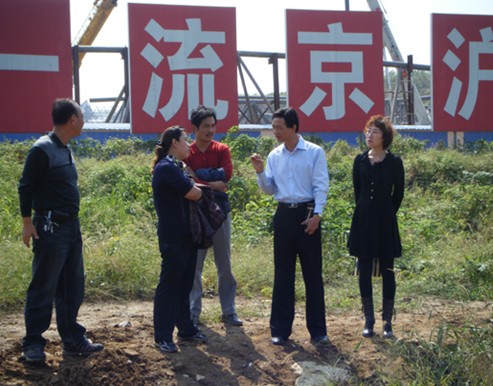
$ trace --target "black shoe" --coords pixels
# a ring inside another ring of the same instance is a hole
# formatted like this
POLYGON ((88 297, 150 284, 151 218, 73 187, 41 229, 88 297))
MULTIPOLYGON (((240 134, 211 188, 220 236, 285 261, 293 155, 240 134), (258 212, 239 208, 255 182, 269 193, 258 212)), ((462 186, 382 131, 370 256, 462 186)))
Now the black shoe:
POLYGON ((30 346, 25 348, 23 352, 22 357, 27 363, 40 363, 45 361, 46 360, 46 356, 44 352, 44 348, 43 347, 38 345, 33 345, 35 346, 30 346))
POLYGON ((203 333, 199 331, 195 333, 196 334, 185 336, 181 336, 179 335, 180 340, 186 341, 190 341, 203 342, 207 341, 207 336, 203 333))
POLYGON ((222 315, 221 317, 221 321, 226 324, 233 326, 241 326, 243 325, 243 321, 238 318, 237 314, 231 314, 229 315, 222 315))
POLYGON ((196 328, 201 324, 199 316, 192 316, 191 319, 193 326, 196 328))
POLYGON ((105 347, 99 343, 92 343, 90 339, 85 338, 82 342, 75 346, 63 345, 63 356, 74 357, 78 356, 87 357, 94 353, 102 351, 105 347))
POLYGON ((173 353, 178 351, 178 349, 174 342, 170 341, 171 342, 162 341, 160 342, 155 342, 155 346, 159 349, 158 350, 164 353, 173 353))
POLYGON ((385 322, 384 326, 383 335, 384 338, 393 338, 392 324, 388 322, 385 322))
POLYGON ((314 346, 323 345, 329 344, 329 340, 327 335, 321 335, 314 337, 311 341, 311 342, 314 346))
POLYGON ((373 329, 374 325, 374 321, 368 320, 365 322, 365 326, 362 332, 363 337, 369 338, 374 336, 374 331, 373 329))
POLYGON ((288 340, 282 337, 272 337, 271 340, 272 344, 277 345, 284 345, 286 342, 288 340))

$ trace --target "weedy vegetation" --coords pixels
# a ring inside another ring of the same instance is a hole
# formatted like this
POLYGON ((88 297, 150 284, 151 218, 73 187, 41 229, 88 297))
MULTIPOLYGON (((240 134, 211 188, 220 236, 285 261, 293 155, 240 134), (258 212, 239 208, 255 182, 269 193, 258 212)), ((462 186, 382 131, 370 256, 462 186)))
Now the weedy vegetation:
MULTIPOLYGON (((491 301, 493 297, 493 144, 483 141, 467 144, 460 149, 447 149, 443 146, 427 147, 424 141, 398 136, 390 150, 402 157, 406 172, 406 194, 398 216, 404 250, 403 257, 396 261, 399 298, 434 297, 452 301, 491 301)), ((156 235, 157 219, 153 208, 150 165, 154 143, 150 141, 113 139, 104 143, 86 139, 71 144, 78 166, 81 201, 80 221, 83 232, 86 279, 86 301, 144 299, 151 300, 161 267, 156 235)), ((266 156, 276 144, 273 138, 252 138, 232 128, 223 141, 230 146, 236 171, 229 185, 233 222, 232 246, 233 265, 240 295, 246 298, 271 297, 273 276, 272 247, 272 218, 277 202, 260 192, 248 157, 255 152, 266 156)), ((400 340, 389 345, 389 352, 405 359, 405 372, 414 384, 475 385, 492 384, 493 340, 493 322, 481 325, 469 324, 462 326, 443 325, 426 340, 420 338, 407 342, 400 340)), ((346 241, 354 204, 351 175, 353 158, 363 147, 350 147, 346 142, 324 143, 317 137, 310 138, 325 148, 328 161, 331 187, 323 216, 324 278, 326 282, 328 307, 342 310, 359 308, 357 281, 351 277, 355 260, 347 254, 346 241)), ((32 142, 0 143, 0 308, 4 310, 21 309, 30 276, 32 252, 22 244, 17 185, 26 155, 32 142)), ((206 294, 217 294, 215 268, 210 250, 203 277, 206 294)), ((304 299, 302 280, 297 280, 297 298, 304 299)), ((400 384, 399 380, 388 379, 382 374, 382 380, 390 384, 400 384)))

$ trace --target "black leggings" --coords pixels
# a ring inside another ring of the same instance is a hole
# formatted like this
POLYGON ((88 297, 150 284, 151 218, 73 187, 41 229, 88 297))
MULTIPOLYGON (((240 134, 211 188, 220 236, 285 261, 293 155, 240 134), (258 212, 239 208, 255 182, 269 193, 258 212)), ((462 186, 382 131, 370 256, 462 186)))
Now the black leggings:
MULTIPOLYGON (((396 288, 395 274, 393 269, 394 259, 390 258, 391 259, 379 259, 380 271, 382 276, 383 294, 383 299, 393 300, 395 296, 396 288)), ((372 281, 373 259, 369 258, 358 258, 359 278, 359 283, 360 293, 362 298, 372 297, 372 281)))

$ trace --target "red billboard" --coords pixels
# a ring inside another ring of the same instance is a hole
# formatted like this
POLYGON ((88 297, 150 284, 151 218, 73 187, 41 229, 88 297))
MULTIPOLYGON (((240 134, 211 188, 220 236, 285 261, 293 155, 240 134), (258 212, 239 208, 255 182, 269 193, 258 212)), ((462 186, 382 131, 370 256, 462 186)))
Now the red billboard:
POLYGON ((382 16, 381 12, 365 12, 286 10, 287 40, 288 104, 298 110, 303 131, 314 132, 327 132, 360 131, 370 115, 384 113, 383 68, 382 16))
POLYGON ((0 5, 0 110, 0 133, 40 133, 52 129, 51 108, 54 99, 61 97, 72 97, 72 77, 70 27, 70 0, 1 0, 0 5))
POLYGON ((129 26, 131 115, 132 129, 133 133, 160 133, 167 127, 174 125, 189 127, 190 111, 201 104, 215 109, 218 121, 217 132, 225 132, 238 122, 237 93, 237 63, 235 9, 222 7, 202 7, 142 4, 128 4, 129 26))
POLYGON ((493 16, 481 15, 466 15, 432 14, 432 75, 433 109, 433 129, 437 131, 493 131, 493 116, 491 99, 493 95, 493 16))

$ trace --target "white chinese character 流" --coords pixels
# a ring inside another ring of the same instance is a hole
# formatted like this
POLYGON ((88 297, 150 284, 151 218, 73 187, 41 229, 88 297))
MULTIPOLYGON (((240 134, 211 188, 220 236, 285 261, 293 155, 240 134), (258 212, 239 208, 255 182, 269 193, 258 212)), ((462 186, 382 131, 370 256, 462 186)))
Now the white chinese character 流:
MULTIPOLYGON (((210 44, 225 44, 225 33, 220 31, 203 31, 201 19, 185 19, 189 30, 172 30, 164 28, 152 18, 144 29, 157 43, 181 43, 178 49, 173 55, 166 57, 171 71, 185 70, 187 73, 171 73, 171 96, 167 104, 159 108, 159 101, 164 83, 164 79, 153 71, 146 98, 142 109, 153 118, 158 110, 167 122, 179 111, 183 104, 185 96, 185 89, 187 92, 187 105, 188 113, 200 103, 200 81, 202 88, 202 104, 213 107, 217 115, 217 119, 222 119, 228 114, 228 102, 222 99, 216 102, 214 85, 215 77, 214 72, 223 66, 223 63, 210 44), (207 44, 200 51, 203 57, 195 58, 189 57, 195 48, 202 43, 207 44), (197 70, 202 69, 210 70, 211 74, 198 75, 188 70, 197 70)), ((153 68, 158 68, 164 59, 163 55, 149 42, 140 54, 153 68)))

